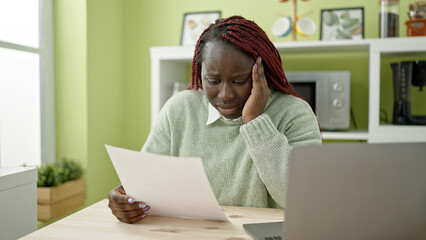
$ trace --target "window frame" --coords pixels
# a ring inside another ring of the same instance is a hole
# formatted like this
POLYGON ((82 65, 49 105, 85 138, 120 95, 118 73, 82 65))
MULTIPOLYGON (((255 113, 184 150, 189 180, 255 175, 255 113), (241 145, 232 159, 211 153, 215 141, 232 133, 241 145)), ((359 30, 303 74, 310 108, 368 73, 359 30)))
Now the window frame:
MULTIPOLYGON (((55 118, 55 108, 54 104, 55 100, 54 89, 54 39, 53 8, 53 0, 38 0, 39 12, 39 47, 37 48, 27 46, 4 41, 0 41, 0 47, 2 48, 37 54, 39 56, 40 82, 40 137, 41 149, 40 164, 46 162, 51 162, 55 161, 56 155, 55 118)), ((2 166, 2 162, 0 158, 0 167, 2 166)))

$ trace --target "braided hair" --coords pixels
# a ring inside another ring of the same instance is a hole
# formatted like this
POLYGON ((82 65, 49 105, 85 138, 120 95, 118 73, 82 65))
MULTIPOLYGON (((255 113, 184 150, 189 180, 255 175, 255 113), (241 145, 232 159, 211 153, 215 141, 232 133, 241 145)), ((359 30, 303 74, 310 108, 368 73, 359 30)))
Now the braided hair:
POLYGON ((269 87, 279 91, 299 97, 301 96, 298 95, 285 76, 280 55, 278 51, 262 29, 255 23, 240 16, 233 16, 228 18, 215 20, 216 22, 203 31, 197 42, 192 63, 192 76, 191 83, 187 89, 193 89, 195 90, 202 89, 201 72, 201 65, 203 58, 204 49, 207 42, 214 41, 221 41, 233 44, 239 47, 251 55, 256 60, 260 56, 263 62, 265 75, 269 87))

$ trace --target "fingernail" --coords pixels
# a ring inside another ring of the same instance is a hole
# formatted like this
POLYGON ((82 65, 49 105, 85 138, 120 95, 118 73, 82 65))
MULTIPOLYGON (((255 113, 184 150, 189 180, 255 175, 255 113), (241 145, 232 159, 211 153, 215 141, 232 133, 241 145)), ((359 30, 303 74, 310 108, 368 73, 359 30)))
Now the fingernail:
POLYGON ((141 218, 144 218, 149 214, 145 213, 141 215, 141 218))
POLYGON ((145 204, 147 203, 141 202, 139 203, 139 207, 143 209, 144 208, 148 205, 145 204))
POLYGON ((147 204, 146 207, 145 207, 141 210, 146 211, 150 209, 150 208, 149 204, 148 206, 147 204))
POLYGON ((262 62, 262 58, 263 57, 259 56, 259 61, 262 62))
POLYGON ((134 199, 130 198, 129 197, 128 201, 131 205, 132 204, 135 202, 134 199))
POLYGON ((257 64, 257 63, 254 64, 256 71, 258 67, 257 64))

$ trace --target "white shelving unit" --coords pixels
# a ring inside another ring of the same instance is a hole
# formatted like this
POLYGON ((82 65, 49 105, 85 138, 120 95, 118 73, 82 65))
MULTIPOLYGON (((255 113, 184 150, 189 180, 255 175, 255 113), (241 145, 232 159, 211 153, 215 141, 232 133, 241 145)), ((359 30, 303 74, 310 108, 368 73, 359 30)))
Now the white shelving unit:
POLYGON ((426 37, 411 37, 407 38, 403 38, 380 40, 374 40, 370 42, 369 61, 369 66, 370 70, 369 75, 369 132, 369 142, 415 142, 419 141, 424 142, 426 141, 426 126, 422 126, 380 125, 379 117, 380 111, 380 62, 382 57, 388 55, 406 53, 426 53, 426 37))
MULTIPOLYGON (((406 38, 372 39, 366 39, 354 41, 335 41, 325 42, 321 41, 307 42, 284 42, 274 44, 280 53, 303 53, 326 52, 358 52, 360 51, 369 53, 369 111, 368 130, 363 132, 357 131, 335 132, 323 132, 323 139, 350 140, 366 140, 369 142, 403 142, 426 141, 426 126, 412 126, 380 125, 379 118, 380 110, 380 67, 381 57, 387 54, 400 53, 426 53, 426 37, 410 37, 406 38)), ((194 47, 182 46, 167 46, 165 47, 153 47, 150 49, 151 53, 151 122, 154 122, 161 108, 167 100, 172 94, 173 83, 178 81, 182 82, 186 82, 188 77, 188 64, 191 64, 194 51, 194 47)))
POLYGON ((18 239, 36 230, 37 230, 37 169, 34 167, 0 167, 0 210, 2 221, 0 225, 1 239, 18 239))

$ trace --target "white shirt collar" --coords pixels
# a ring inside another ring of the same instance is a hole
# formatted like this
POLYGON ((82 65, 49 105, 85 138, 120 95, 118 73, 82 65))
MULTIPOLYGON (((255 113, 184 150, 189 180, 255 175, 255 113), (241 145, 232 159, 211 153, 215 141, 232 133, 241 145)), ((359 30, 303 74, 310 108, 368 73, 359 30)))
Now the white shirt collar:
POLYGON ((222 116, 219 111, 210 104, 210 102, 208 102, 208 118, 206 124, 207 125, 209 125, 213 123, 219 119, 221 117, 225 119, 225 120, 232 121, 239 121, 243 118, 241 116, 235 119, 228 119, 222 116))

